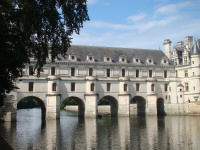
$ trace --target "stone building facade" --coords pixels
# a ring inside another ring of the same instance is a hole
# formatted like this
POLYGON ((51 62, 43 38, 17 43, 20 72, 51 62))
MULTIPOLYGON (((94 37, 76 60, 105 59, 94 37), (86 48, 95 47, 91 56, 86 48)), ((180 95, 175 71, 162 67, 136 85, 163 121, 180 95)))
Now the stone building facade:
POLYGON ((72 96, 78 103, 79 116, 92 117, 96 117, 98 113, 98 109, 97 105, 99 100, 105 97, 109 100, 111 109, 111 116, 129 116, 131 111, 138 115, 175 114, 186 114, 190 113, 190 103, 194 103, 199 101, 200 93, 200 40, 193 42, 193 38, 189 36, 185 38, 185 42, 178 42, 171 51, 171 40, 164 40, 164 53, 160 50, 137 49, 129 48, 102 47, 96 46, 82 46, 74 45, 69 49, 65 58, 59 55, 53 64, 50 56, 47 60, 47 64, 44 66, 39 78, 34 72, 34 59, 32 59, 30 64, 25 67, 23 71, 23 77, 16 80, 16 85, 20 88, 13 93, 17 104, 22 98, 30 96, 35 98, 41 103, 42 109, 42 116, 51 119, 59 118, 59 111, 60 103, 65 99, 72 96), (135 102, 135 107, 130 107, 131 100, 135 102))

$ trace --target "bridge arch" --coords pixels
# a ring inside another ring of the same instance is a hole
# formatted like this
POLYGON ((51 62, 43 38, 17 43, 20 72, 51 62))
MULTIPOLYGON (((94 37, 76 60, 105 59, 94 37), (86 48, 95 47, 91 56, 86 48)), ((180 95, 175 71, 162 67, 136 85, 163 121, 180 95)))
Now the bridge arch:
POLYGON ((157 115, 163 116, 167 114, 166 113, 164 109, 164 99, 162 98, 158 98, 157 101, 157 115))
POLYGON ((146 114, 146 102, 145 98, 144 98, 141 96, 134 96, 131 100, 130 104, 132 101, 132 103, 136 103, 137 105, 137 115, 140 116, 145 116, 146 114))
POLYGON ((42 119, 46 119, 46 106, 43 100, 38 97, 34 96, 28 96, 24 97, 19 100, 18 99, 18 104, 22 99, 27 98, 36 100, 39 104, 41 108, 41 112, 42 116, 41 114, 42 119))
POLYGON ((80 98, 76 96, 68 96, 70 97, 66 97, 65 99, 70 98, 74 99, 74 100, 78 105, 78 117, 82 117, 80 118, 84 117, 85 113, 85 105, 84 101, 80 98))
POLYGON ((101 99, 100 98, 98 102, 102 100, 104 98, 105 98, 109 101, 110 105, 110 112, 112 117, 114 117, 118 116, 118 102, 116 98, 112 96, 108 95, 105 96, 104 95, 101 99))

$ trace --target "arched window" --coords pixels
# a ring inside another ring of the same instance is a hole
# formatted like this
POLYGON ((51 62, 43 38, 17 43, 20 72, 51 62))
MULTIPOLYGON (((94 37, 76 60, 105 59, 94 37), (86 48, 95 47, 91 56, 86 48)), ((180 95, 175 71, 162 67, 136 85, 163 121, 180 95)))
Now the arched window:
POLYGON ((53 83, 52 86, 52 91, 56 91, 57 84, 55 83, 53 83))
POLYGON ((94 91, 94 83, 91 83, 91 91, 94 91))
POLYGON ((151 91, 154 91, 155 89, 155 85, 153 83, 151 86, 151 91))
POLYGON ((124 91, 127 91, 127 84, 125 82, 124 87, 124 91))

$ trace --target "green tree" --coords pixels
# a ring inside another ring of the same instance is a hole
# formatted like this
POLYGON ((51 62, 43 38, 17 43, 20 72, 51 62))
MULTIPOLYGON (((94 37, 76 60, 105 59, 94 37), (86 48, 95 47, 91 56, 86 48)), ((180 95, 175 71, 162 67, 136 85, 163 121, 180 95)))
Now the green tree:
POLYGON ((103 98, 98 102, 98 105, 110 105, 109 101, 107 100, 109 99, 103 98))
POLYGON ((2 101, 5 94, 16 88, 14 84, 15 79, 22 76, 22 69, 24 68, 25 64, 30 63, 30 59, 31 57, 35 58, 36 65, 34 69, 37 70, 38 76, 43 66, 46 62, 46 59, 48 56, 49 51, 52 59, 52 63, 59 53, 63 56, 65 56, 67 50, 70 46, 71 40, 71 36, 74 32, 78 34, 80 30, 83 26, 83 22, 88 21, 89 19, 87 11, 87 5, 86 0, 0 0, 0 44, 1 42, 0 51, 0 101, 2 101))
POLYGON ((23 98, 22 101, 21 99, 17 105, 17 108, 20 109, 35 108, 40 107, 39 102, 38 104, 37 100, 34 100, 36 99, 29 97, 25 97, 27 98, 23 98))
POLYGON ((67 105, 78 105, 76 101, 72 98, 66 98, 62 103, 60 106, 60 109, 65 109, 63 108, 67 105))

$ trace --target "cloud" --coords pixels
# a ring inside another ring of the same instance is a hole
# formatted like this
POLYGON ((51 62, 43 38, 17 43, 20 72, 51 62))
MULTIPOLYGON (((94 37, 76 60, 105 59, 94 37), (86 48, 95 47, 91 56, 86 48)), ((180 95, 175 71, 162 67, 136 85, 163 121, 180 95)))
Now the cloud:
POLYGON ((191 4, 190 2, 183 2, 181 3, 173 4, 169 4, 161 7, 156 10, 155 13, 158 14, 171 14, 177 12, 181 9, 185 7, 189 7, 187 6, 191 4))
POLYGON ((135 22, 139 21, 145 18, 146 17, 146 13, 140 13, 140 14, 132 16, 129 16, 127 19, 132 21, 135 22))
POLYGON ((159 20, 154 20, 146 22, 144 22, 132 25, 122 24, 113 24, 108 22, 100 21, 92 21, 87 24, 91 27, 100 28, 106 28, 118 30, 146 30, 154 27, 166 25, 170 23, 179 18, 179 16, 171 16, 173 17, 169 17, 165 19, 159 20))
POLYGON ((97 3, 98 0, 87 0, 87 4, 90 5, 97 3))

